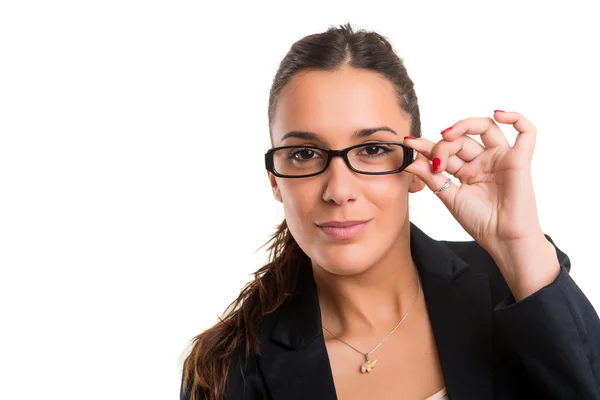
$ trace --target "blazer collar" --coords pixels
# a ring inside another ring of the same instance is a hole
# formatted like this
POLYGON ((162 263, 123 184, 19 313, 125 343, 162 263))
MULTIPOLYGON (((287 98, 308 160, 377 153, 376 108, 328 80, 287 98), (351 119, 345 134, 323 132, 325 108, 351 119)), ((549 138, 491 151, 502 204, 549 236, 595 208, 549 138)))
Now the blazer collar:
MULTIPOLYGON (((464 273, 470 269, 445 243, 432 239, 411 223, 410 227, 411 243, 411 253, 420 275, 425 299, 449 396, 454 399, 469 398, 485 399, 492 397, 492 331, 492 311, 488 279, 486 275, 464 273)), ((271 333, 262 340, 262 347, 259 362, 273 399, 317 399, 332 400, 336 399, 333 377, 323 336, 319 301, 311 265, 308 261, 300 270, 296 290, 275 313, 271 333)))

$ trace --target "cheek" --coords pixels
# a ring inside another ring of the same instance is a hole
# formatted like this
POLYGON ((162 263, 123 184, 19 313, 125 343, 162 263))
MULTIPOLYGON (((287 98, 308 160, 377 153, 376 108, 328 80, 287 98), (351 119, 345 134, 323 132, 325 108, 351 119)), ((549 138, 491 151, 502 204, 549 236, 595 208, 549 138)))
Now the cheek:
POLYGON ((288 228, 296 241, 306 254, 311 254, 312 242, 317 228, 313 225, 314 219, 318 217, 318 208, 321 200, 319 198, 319 188, 305 182, 297 182, 286 183, 280 187, 283 203, 284 213, 288 228))
POLYGON ((287 219, 300 219, 307 218, 311 213, 312 209, 319 204, 319 187, 312 182, 308 181, 287 181, 281 183, 280 188, 284 208, 287 219))
POLYGON ((366 199, 381 209, 396 208, 400 209, 403 204, 406 203, 407 195, 407 186, 406 179, 398 175, 392 175, 388 176, 380 176, 368 183, 364 191, 366 199))

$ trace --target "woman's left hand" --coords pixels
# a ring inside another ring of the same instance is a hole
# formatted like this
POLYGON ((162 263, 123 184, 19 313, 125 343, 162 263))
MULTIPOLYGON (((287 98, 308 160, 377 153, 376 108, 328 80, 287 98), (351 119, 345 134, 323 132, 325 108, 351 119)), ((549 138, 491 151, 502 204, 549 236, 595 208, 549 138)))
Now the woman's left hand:
POLYGON ((554 247, 545 237, 539 223, 531 173, 531 160, 535 145, 537 131, 534 125, 517 112, 494 111, 494 119, 500 123, 511 124, 519 132, 514 146, 510 146, 502 131, 492 118, 470 118, 462 120, 442 132, 442 140, 437 143, 424 139, 405 138, 404 143, 418 152, 420 156, 405 170, 418 176, 435 192, 447 182, 443 170, 460 180, 460 186, 453 183, 437 194, 460 225, 494 258, 515 296, 523 298, 553 281, 560 271, 554 247), (467 135, 480 135, 483 146, 467 135))

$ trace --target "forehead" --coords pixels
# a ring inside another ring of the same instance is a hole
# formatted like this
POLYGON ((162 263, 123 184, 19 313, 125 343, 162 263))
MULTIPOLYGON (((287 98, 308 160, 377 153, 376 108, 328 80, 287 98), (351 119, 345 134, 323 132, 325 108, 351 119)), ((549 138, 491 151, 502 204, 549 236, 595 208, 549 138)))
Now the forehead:
POLYGON ((341 143, 348 140, 357 130, 381 126, 389 126, 401 135, 409 134, 410 122, 398 103, 396 91, 392 83, 374 72, 346 66, 334 71, 313 70, 301 72, 292 77, 280 94, 276 111, 272 126, 273 141, 276 145, 287 131, 298 130, 314 132, 329 142, 341 143))

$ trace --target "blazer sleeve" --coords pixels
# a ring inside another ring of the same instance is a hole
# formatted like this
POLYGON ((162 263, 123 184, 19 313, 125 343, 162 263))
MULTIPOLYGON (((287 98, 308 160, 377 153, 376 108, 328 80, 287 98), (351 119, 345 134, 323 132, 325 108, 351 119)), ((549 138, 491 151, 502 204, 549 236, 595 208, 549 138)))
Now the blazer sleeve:
MULTIPOLYGON (((494 318, 520 357, 526 369, 539 388, 551 398, 572 399, 600 399, 600 320, 592 305, 569 275, 570 263, 569 257, 555 246, 561 267, 561 271, 555 281, 519 302, 515 302, 512 296, 504 302, 497 305, 494 311, 494 318)), ((548 236, 548 240, 554 244, 548 236)))

